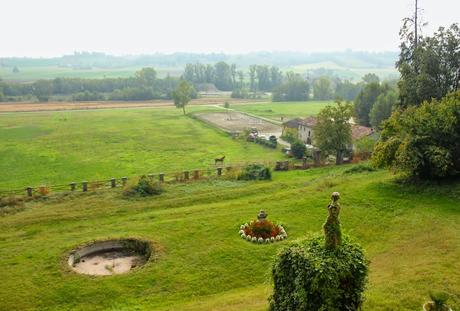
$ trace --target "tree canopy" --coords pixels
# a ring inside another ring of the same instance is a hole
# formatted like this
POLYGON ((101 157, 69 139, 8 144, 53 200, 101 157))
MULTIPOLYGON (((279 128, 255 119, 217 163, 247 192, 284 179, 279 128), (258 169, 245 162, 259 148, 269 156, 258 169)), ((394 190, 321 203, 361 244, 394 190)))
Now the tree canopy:
POLYGON ((460 71, 460 29, 458 24, 453 24, 448 28, 440 27, 438 31, 434 33, 432 37, 416 37, 407 19, 400 31, 400 35, 402 41, 400 46, 401 50, 397 65, 401 78, 398 84, 400 92, 400 103, 401 107, 407 107, 411 105, 419 105, 424 101, 429 101, 434 98, 439 100, 448 93, 459 89, 460 71))
POLYGON ((339 165, 342 161, 344 151, 348 150, 352 143, 351 125, 350 125, 349 121, 352 115, 353 109, 351 103, 344 103, 338 100, 335 106, 329 105, 320 111, 317 117, 317 123, 314 129, 314 143, 323 153, 336 155, 337 162, 339 165))
POLYGON ((181 108, 183 109, 183 113, 185 116, 185 107, 190 101, 194 96, 195 92, 195 91, 192 85, 190 85, 187 81, 183 80, 181 80, 179 84, 173 92, 172 96, 173 96, 174 103, 177 108, 181 108))
POLYGON ((374 149, 373 164, 380 167, 395 168, 408 173, 413 176, 429 179, 459 175, 460 171, 460 91, 447 96, 441 100, 426 101, 419 106, 410 106, 406 110, 394 112, 390 119, 384 122, 380 140, 374 149))

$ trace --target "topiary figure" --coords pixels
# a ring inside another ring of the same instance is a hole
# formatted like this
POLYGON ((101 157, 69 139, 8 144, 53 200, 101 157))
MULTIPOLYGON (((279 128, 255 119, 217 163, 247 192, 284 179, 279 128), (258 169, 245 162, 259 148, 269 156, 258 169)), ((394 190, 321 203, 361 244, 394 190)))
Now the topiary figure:
POLYGON ((325 247, 329 249, 334 249, 340 245, 342 240, 341 230, 339 217, 340 209, 340 205, 338 202, 340 195, 338 192, 334 192, 331 197, 331 201, 328 206, 328 216, 326 221, 323 226, 325 239, 325 247))
POLYGON ((362 248, 347 237, 342 238, 339 219, 340 207, 338 203, 339 193, 333 193, 331 202, 328 206, 329 215, 324 225, 324 237, 318 237, 311 239, 298 241, 280 251, 272 267, 272 274, 274 286, 273 294, 270 298, 270 311, 276 311, 350 311, 359 309, 363 301, 363 293, 367 278, 368 266, 362 248))

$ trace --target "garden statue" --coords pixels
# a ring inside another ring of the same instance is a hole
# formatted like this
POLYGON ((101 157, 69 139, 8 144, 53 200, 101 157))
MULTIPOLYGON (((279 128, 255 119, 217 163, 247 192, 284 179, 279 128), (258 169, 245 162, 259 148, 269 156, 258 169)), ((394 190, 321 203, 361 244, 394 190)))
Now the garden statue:
POLYGON ((331 201, 328 206, 328 216, 326 221, 323 226, 325 237, 325 247, 329 249, 334 249, 341 245, 342 240, 341 237, 341 230, 339 217, 340 209, 340 205, 338 202, 340 195, 337 191, 332 193, 331 201))
POLYGON ((261 210, 258 215, 258 217, 257 217, 259 222, 264 222, 268 215, 264 210, 261 210))

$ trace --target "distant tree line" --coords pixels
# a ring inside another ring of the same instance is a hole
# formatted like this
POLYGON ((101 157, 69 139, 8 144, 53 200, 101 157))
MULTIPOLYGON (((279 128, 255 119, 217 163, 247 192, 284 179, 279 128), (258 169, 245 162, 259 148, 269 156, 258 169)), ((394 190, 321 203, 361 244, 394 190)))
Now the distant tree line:
POLYGON ((0 100, 13 100, 28 96, 35 96, 40 101, 48 101, 50 97, 55 96, 66 95, 77 101, 110 100, 140 100, 163 99, 171 99, 173 91, 179 82, 179 78, 168 77, 161 79, 157 78, 156 71, 152 68, 145 68, 135 73, 135 77, 121 78, 88 79, 74 78, 57 78, 49 80, 38 80, 32 83, 17 83, 0 81, 0 100))

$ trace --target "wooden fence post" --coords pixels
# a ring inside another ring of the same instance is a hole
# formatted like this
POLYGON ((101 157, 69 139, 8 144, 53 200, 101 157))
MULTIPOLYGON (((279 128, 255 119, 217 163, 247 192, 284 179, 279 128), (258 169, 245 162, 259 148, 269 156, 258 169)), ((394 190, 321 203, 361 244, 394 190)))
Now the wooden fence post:
POLYGON ((160 173, 159 176, 159 180, 160 182, 164 182, 164 178, 165 174, 164 173, 160 173))
POLYGON ((198 170, 194 170, 193 174, 193 178, 196 180, 199 179, 200 171, 198 170))
POLYGON ((33 188, 32 187, 28 187, 26 188, 27 194, 29 197, 32 197, 33 193, 33 188))
POLYGON ((123 177, 121 178, 122 182, 122 185, 125 186, 127 182, 128 177, 127 179, 127 177, 123 177))
POLYGON ((111 188, 115 188, 116 186, 116 179, 115 178, 111 178, 110 183, 111 181, 111 188))
POLYGON ((222 167, 218 167, 217 170, 217 176, 221 176, 222 174, 222 167))
POLYGON ((184 171, 184 180, 189 180, 189 171, 184 171))
POLYGON ((72 182, 68 185, 70 185, 70 189, 71 191, 75 191, 76 189, 76 182, 72 182))
POLYGON ((82 190, 83 192, 87 192, 88 187, 86 186, 88 186, 88 182, 87 181, 83 181, 82 184, 82 190))

